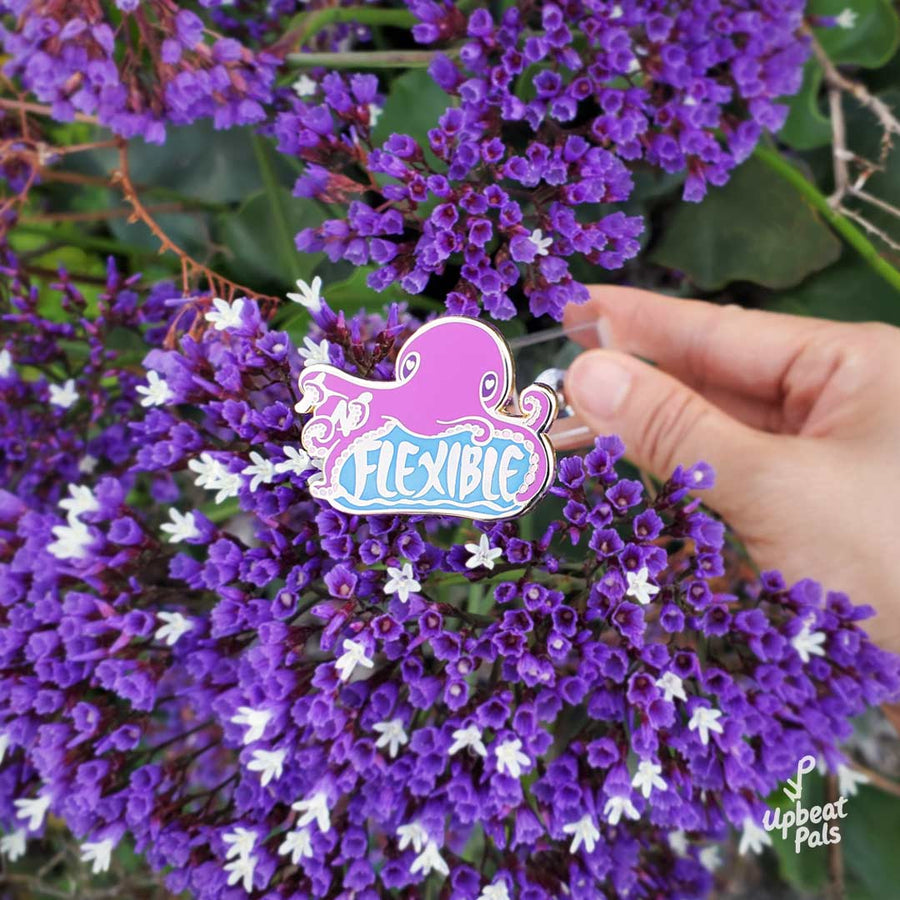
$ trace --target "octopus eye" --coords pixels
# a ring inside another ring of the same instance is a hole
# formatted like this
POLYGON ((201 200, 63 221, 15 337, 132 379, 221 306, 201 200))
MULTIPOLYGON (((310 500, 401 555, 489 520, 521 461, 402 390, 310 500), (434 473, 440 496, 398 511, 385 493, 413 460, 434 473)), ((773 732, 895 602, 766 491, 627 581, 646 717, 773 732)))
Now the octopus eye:
POLYGON ((496 391, 498 386, 498 379, 496 374, 492 372, 487 372, 482 379, 481 392, 482 398, 486 400, 490 399, 496 391))
POLYGON ((404 360, 401 367, 400 376, 404 378, 408 378, 415 372, 418 367, 420 359, 418 353, 412 352, 404 360))

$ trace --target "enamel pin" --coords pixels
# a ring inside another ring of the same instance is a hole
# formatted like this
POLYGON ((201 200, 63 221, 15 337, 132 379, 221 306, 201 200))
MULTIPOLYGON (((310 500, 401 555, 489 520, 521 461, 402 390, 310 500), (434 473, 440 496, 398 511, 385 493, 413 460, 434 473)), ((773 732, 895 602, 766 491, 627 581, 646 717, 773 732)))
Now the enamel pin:
POLYGON ((555 453, 545 432, 557 414, 557 393, 539 382, 526 387, 518 396, 518 411, 513 411, 514 367, 510 348, 498 330, 477 319, 447 315, 423 325, 406 342, 397 355, 395 381, 370 381, 348 374, 329 364, 310 364, 298 378, 303 397, 299 409, 313 412, 300 437, 304 448, 322 469, 308 482, 311 494, 352 515, 389 513, 455 515, 483 521, 521 515, 548 488, 555 471, 555 453))

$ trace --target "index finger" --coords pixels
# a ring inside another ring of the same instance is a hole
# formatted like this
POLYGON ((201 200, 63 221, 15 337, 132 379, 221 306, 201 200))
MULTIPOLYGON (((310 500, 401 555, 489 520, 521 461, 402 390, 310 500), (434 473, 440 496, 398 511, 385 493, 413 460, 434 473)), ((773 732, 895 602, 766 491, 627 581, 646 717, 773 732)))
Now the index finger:
POLYGON ((805 347, 825 329, 837 327, 834 323, 802 317, 719 305, 697 300, 684 300, 629 287, 595 285, 590 288, 591 296, 586 304, 566 307, 564 322, 567 328, 579 328, 572 338, 587 347, 603 346, 635 354, 653 361, 666 371, 696 388, 713 385, 765 399, 781 399, 786 374, 805 347), (598 330, 585 330, 582 326, 591 320, 598 321, 598 330))

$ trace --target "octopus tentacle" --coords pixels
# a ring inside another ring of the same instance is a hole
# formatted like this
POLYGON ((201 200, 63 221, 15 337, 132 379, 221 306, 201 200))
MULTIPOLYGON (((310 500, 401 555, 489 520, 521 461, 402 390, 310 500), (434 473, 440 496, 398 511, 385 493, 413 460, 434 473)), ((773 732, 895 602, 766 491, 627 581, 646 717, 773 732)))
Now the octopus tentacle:
POLYGON ((539 383, 535 383, 524 389, 520 394, 519 405, 524 415, 525 423, 538 432, 548 425, 556 415, 557 407, 557 399, 555 393, 548 387, 539 383))

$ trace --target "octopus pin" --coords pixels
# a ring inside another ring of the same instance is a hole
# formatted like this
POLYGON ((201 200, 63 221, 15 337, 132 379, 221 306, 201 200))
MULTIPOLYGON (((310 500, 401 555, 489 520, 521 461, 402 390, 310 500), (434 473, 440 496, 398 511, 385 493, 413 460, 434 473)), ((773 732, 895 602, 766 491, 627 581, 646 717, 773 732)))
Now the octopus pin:
POLYGON ((406 341, 397 358, 394 381, 370 381, 348 374, 329 364, 310 364, 298 380, 303 396, 299 409, 312 412, 300 435, 303 446, 322 468, 309 482, 310 493, 340 510, 355 514, 436 514, 487 520, 519 516, 542 495, 554 477, 555 453, 545 433, 557 414, 557 393, 542 383, 531 384, 519 394, 517 413, 510 408, 514 386, 514 366, 509 346, 497 329, 477 319, 447 315, 425 324, 406 341))

